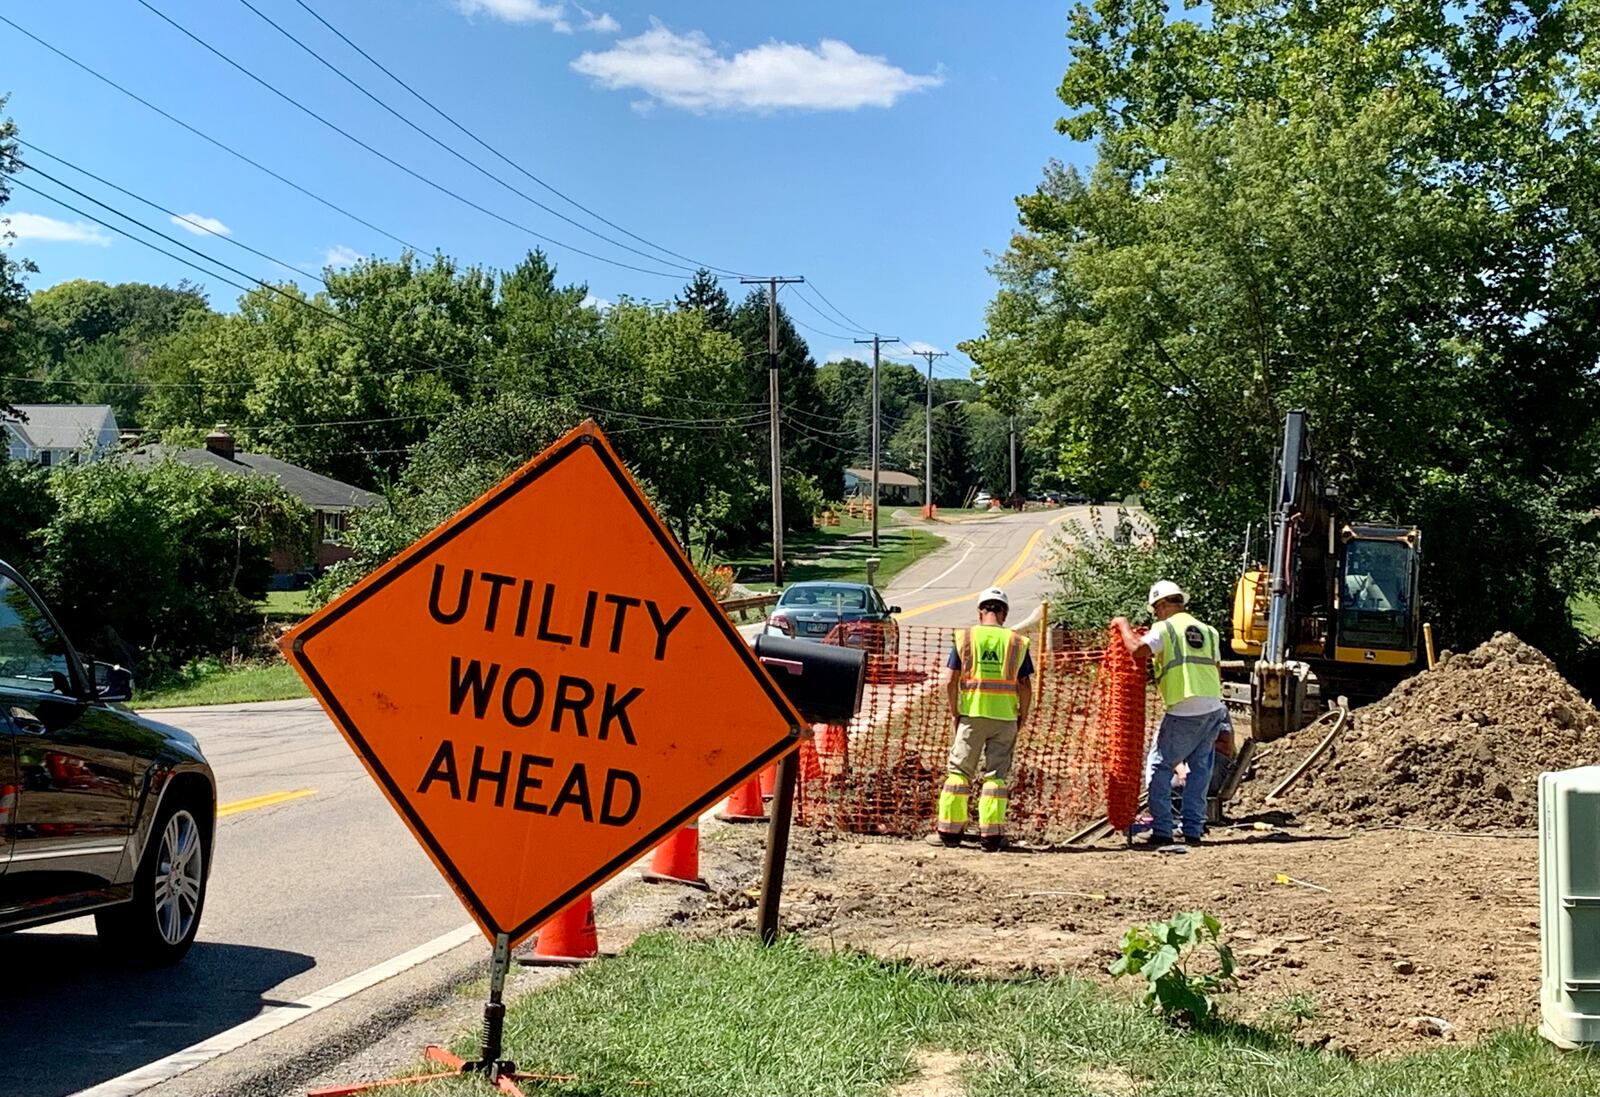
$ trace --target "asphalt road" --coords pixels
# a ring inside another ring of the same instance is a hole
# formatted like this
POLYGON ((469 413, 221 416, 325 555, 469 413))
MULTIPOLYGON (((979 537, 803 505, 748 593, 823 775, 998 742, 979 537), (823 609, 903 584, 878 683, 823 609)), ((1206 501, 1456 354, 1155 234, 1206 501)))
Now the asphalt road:
MULTIPOLYGON (((217 772, 221 810, 214 868, 198 942, 183 965, 154 973, 122 970, 98 947, 90 918, 0 937, 0 961, 10 976, 12 1022, 0 1028, 0 1093, 50 1097, 103 1083, 318 992, 465 926, 467 915, 320 709, 312 700, 153 712, 149 714, 195 733, 217 772)), ((1085 513, 1081 508, 948 523, 946 547, 899 574, 885 592, 909 625, 958 625, 972 621, 977 591, 999 583, 1011 592, 1014 621, 1031 615, 1045 592, 1047 548, 1064 520, 1085 513)), ((317 1015, 294 1024, 301 1045, 317 1044, 317 1015)), ((443 977, 460 969, 460 957, 441 956, 433 965, 443 977)))
POLYGON ((1003 514, 997 517, 944 523, 938 531, 948 542, 942 550, 900 572, 884 589, 885 598, 903 608, 899 620, 912 625, 960 626, 975 623, 977 593, 991 586, 1002 586, 1011 600, 1011 622, 1016 623, 1031 617, 1047 594, 1050 583, 1047 570, 1052 542, 1072 529, 1074 520, 1087 520, 1092 507, 1073 507, 1064 509, 1003 514))

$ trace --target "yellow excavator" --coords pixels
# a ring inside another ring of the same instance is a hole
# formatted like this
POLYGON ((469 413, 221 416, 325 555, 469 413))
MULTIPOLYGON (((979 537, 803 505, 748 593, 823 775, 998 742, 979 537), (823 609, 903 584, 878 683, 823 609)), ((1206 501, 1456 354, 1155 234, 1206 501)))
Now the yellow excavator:
POLYGON ((1337 696, 1348 697, 1353 706, 1379 698, 1420 667, 1422 638, 1418 592, 1422 532, 1416 527, 1379 525, 1350 517, 1341 506, 1338 496, 1324 481, 1311 449, 1304 410, 1288 412, 1274 472, 1273 494, 1265 530, 1267 563, 1258 562, 1249 532, 1233 599, 1230 642, 1236 657, 1224 691, 1231 702, 1250 705, 1250 735, 1241 748, 1234 770, 1243 771, 1254 742, 1272 742, 1317 718, 1337 696))

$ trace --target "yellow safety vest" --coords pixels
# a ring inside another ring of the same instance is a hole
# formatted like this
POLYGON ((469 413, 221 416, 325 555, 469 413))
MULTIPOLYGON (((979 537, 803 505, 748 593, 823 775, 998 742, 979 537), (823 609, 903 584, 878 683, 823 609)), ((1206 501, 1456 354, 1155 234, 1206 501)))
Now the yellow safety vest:
POLYGON ((960 659, 960 711, 961 715, 1006 720, 1017 720, 1019 709, 1017 690, 1021 665, 1028 648, 1027 639, 1001 626, 978 626, 957 633, 957 649, 960 659))
POLYGON ((1221 699, 1221 685, 1219 665, 1220 637, 1218 631, 1187 612, 1181 612, 1153 626, 1162 636, 1162 648, 1154 657, 1155 675, 1164 704, 1169 707, 1185 699, 1197 697, 1221 699))

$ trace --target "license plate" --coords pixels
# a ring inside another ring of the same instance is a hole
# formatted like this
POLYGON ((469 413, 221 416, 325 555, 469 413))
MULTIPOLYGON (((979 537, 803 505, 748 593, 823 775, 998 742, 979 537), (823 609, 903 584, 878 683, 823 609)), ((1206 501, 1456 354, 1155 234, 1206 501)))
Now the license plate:
POLYGON ((807 626, 807 632, 815 634, 822 634, 827 632, 830 626, 826 623, 809 623, 807 626))

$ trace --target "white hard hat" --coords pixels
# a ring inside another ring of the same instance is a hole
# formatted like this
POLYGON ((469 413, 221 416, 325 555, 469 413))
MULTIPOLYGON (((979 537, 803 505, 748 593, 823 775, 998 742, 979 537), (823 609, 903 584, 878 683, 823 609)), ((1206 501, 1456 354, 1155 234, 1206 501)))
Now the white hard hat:
POLYGON ((978 599, 978 604, 980 608, 988 603, 997 602, 1009 611, 1009 600, 1005 591, 998 587, 991 587, 981 593, 978 599))
POLYGON ((1188 602, 1188 596, 1175 582, 1163 579, 1157 582, 1150 588, 1148 596, 1148 604, 1153 607, 1158 603, 1172 597, 1178 597, 1185 606, 1188 602))

